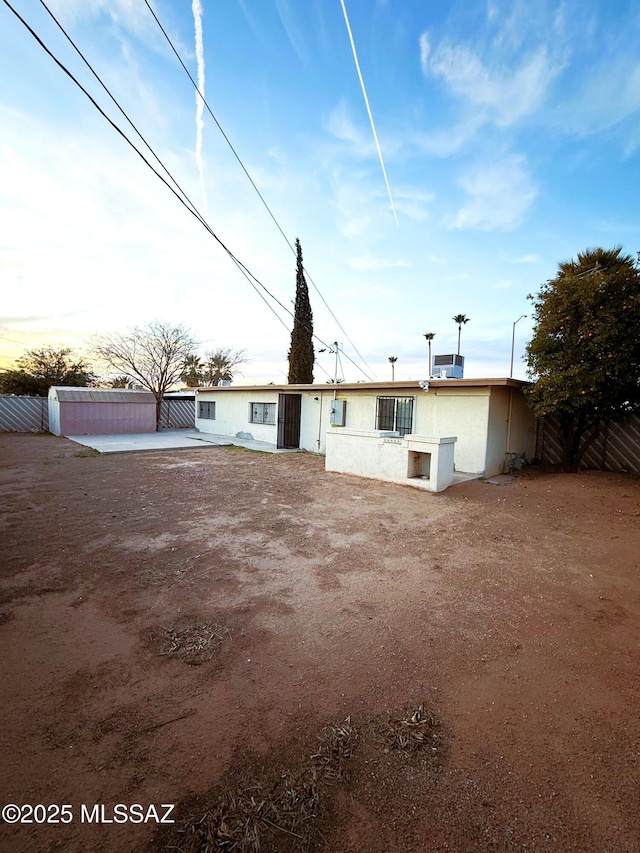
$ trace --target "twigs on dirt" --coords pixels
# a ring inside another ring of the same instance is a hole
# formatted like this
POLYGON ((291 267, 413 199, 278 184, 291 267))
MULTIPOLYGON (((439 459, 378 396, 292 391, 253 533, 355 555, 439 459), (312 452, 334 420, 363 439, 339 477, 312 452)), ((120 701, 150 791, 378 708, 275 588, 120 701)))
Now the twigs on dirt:
POLYGON ((356 784, 366 765, 367 780, 372 776, 371 756, 378 753, 378 760, 386 766, 401 768, 417 760, 425 760, 434 771, 441 761, 440 750, 441 745, 440 724, 436 716, 419 704, 357 726, 349 716, 340 723, 328 725, 319 733, 317 750, 306 757, 293 769, 259 770, 256 774, 229 781, 218 790, 214 800, 206 809, 177 830, 176 844, 182 853, 262 853, 275 850, 309 853, 327 842, 321 830, 329 817, 337 788, 341 783, 356 784), (359 745, 370 760, 364 762, 358 758, 359 745))
POLYGON ((353 755, 353 751, 357 734, 352 723, 350 715, 341 725, 329 726, 322 731, 319 738, 321 744, 320 748, 311 758, 315 768, 319 771, 323 780, 328 784, 334 784, 343 778, 346 763, 353 755))
POLYGON ((182 846, 186 853, 220 850, 237 853, 252 853, 272 849, 271 842, 280 834, 298 840, 296 850, 307 850, 317 833, 316 821, 327 808, 328 788, 346 775, 345 764, 352 755, 354 744, 358 735, 350 717, 340 724, 327 726, 320 734, 318 750, 303 762, 303 766, 294 771, 275 772, 245 779, 232 788, 223 790, 215 806, 198 819, 183 828, 186 838, 182 846))
POLYGON ((161 630, 160 634, 162 650, 158 652, 160 656, 175 656, 190 664, 195 665, 203 663, 211 659, 224 640, 231 636, 229 629, 217 620, 201 621, 190 621, 182 620, 179 624, 175 624, 161 630))
POLYGON ((424 706, 420 705, 416 710, 406 709, 399 718, 393 718, 379 727, 379 733, 384 742, 388 744, 391 748, 407 752, 412 752, 428 746, 434 751, 438 748, 439 738, 436 732, 438 725, 437 721, 433 714, 425 711, 424 706))

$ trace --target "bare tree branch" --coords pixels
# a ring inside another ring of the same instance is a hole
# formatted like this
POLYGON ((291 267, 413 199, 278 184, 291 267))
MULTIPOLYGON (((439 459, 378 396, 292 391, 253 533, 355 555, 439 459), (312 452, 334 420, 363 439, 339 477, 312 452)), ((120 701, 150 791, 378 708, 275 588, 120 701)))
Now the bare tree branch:
POLYGON ((237 372, 237 367, 242 364, 247 362, 244 350, 233 350, 228 347, 221 347, 214 351, 210 351, 205 354, 205 361, 203 373, 203 385, 217 386, 223 381, 232 381, 237 372))
POLYGON ((117 333, 95 337, 93 345, 94 353, 111 367, 135 380, 153 393, 156 399, 156 423, 160 421, 161 406, 164 393, 180 380, 184 369, 185 361, 196 345, 190 331, 183 326, 154 321, 143 327, 136 327, 126 333, 117 333))

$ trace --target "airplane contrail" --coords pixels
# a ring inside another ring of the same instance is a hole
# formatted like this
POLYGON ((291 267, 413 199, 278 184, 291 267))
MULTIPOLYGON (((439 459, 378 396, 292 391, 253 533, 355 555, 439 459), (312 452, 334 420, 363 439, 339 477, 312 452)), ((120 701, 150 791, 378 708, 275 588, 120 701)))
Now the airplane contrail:
POLYGON ((192 0, 192 9, 194 18, 195 36, 195 45, 197 65, 197 77, 198 91, 196 91, 196 136, 195 155, 198 168, 203 202, 203 206, 205 213, 207 206, 202 157, 202 151, 203 129, 204 125, 203 118, 205 87, 205 68, 203 44, 202 15, 202 8, 200 0, 192 0))
POLYGON ((398 225, 398 219, 385 167, 369 102, 359 63, 355 45, 344 0, 340 0, 350 41, 356 68, 359 79, 375 142, 382 171, 384 178, 396 225, 398 225))

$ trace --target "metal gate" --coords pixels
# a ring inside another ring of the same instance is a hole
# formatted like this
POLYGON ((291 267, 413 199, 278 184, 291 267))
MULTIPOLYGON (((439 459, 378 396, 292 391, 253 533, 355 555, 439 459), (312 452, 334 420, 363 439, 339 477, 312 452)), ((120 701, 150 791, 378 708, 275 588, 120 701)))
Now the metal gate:
POLYGON ((188 428, 193 429, 195 425, 195 398, 191 399, 173 398, 165 398, 162 402, 160 424, 165 429, 179 429, 188 428))
POLYGON ((48 398, 0 395, 0 432, 47 432, 49 428, 48 398))
POLYGON ((278 394, 278 417, 277 448, 299 449, 300 437, 301 403, 302 394, 278 394))

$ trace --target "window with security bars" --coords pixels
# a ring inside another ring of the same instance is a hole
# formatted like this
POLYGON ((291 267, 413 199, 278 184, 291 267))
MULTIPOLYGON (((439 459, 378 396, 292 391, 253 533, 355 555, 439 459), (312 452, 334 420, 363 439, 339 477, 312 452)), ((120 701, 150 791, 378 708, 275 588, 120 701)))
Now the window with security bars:
POLYGON ((249 418, 251 423, 270 424, 275 424, 276 404, 274 403, 256 403, 249 403, 249 418))
POLYGON ((198 405, 199 407, 198 414, 199 418, 206 419, 215 419, 216 415, 216 411, 215 409, 216 405, 215 401, 199 401, 198 405))
POLYGON ((412 432, 413 414, 414 397, 408 397, 400 398, 394 397, 377 397, 376 430, 398 432, 401 437, 412 432))

